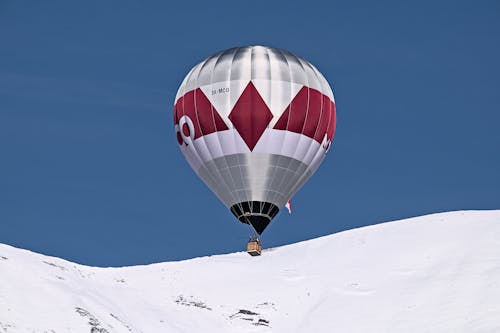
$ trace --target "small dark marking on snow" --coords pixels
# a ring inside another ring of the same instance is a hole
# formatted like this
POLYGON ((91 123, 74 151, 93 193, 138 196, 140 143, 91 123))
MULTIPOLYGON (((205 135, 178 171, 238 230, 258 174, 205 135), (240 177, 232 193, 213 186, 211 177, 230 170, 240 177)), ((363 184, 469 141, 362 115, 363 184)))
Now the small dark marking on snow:
POLYGON ((125 279, 121 278, 122 279, 116 279, 115 281, 118 283, 125 283, 126 282, 125 279))
POLYGON ((103 328, 96 327, 92 327, 90 333, 109 333, 109 331, 103 328))
POLYGON ((11 328, 15 328, 17 327, 13 324, 9 324, 0 322, 0 327, 3 331, 4 332, 8 332, 8 329, 11 328))
POLYGON ((187 306, 193 306, 211 311, 213 309, 203 302, 194 300, 193 301, 193 296, 189 296, 190 299, 185 298, 183 295, 180 295, 175 301, 176 304, 187 306))
POLYGON ((258 326, 269 326, 269 321, 264 319, 259 319, 257 322, 253 323, 253 325, 258 326))
POLYGON ((89 278, 94 275, 95 275, 95 272, 90 272, 85 275, 76 265, 73 265, 73 269, 78 272, 79 275, 83 278, 89 278))
POLYGON ((258 315, 260 314, 249 310, 241 309, 240 309, 238 313, 235 314, 239 314, 252 315, 258 315))
POLYGON ((88 320, 88 324, 92 327, 90 333, 110 333, 109 331, 101 326, 101 324, 98 319, 85 309, 79 307, 75 307, 75 311, 83 317, 87 317, 89 321, 88 320))
POLYGON ((53 262, 41 261, 44 263, 50 266, 58 268, 64 271, 67 270, 65 267, 52 263, 53 262))
POLYGON ((275 308, 275 303, 271 302, 266 302, 268 301, 261 303, 256 306, 256 308, 262 309, 263 308, 270 308, 275 311, 277 311, 276 306, 275 308))
POLYGON ((244 309, 240 309, 238 312, 228 317, 232 320, 237 318, 241 320, 250 321, 252 325, 259 326, 269 326, 269 321, 263 318, 256 318, 256 316, 260 316, 260 314, 249 310, 244 309))
MULTIPOLYGON (((252 316, 259 315, 259 314, 249 310, 241 309, 238 312, 233 314, 228 317, 231 319, 232 319, 236 317, 240 317, 242 315, 248 315, 252 316)), ((244 318, 239 318, 242 319, 244 318)), ((252 320, 254 319, 249 319, 252 320)))
POLYGON ((4 256, 0 256, 0 259, 7 260, 8 260, 8 258, 4 256))
POLYGON ((64 278, 60 276, 56 276, 57 279, 62 280, 66 280, 64 278))
POLYGON ((110 316, 114 318, 116 320, 120 322, 124 327, 128 329, 128 331, 132 332, 132 330, 129 325, 128 325, 122 320, 117 316, 111 313, 110 312, 110 316))

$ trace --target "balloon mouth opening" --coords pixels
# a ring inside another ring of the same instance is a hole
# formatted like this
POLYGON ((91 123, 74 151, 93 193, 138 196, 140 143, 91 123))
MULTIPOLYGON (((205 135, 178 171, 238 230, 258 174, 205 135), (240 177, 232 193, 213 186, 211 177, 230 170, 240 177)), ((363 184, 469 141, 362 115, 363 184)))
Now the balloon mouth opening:
POLYGON ((276 215, 279 211, 279 208, 275 205, 271 203, 267 202, 253 201, 248 201, 246 202, 241 202, 233 205, 230 209, 233 214, 240 222, 251 225, 259 235, 264 231, 271 221, 276 215))

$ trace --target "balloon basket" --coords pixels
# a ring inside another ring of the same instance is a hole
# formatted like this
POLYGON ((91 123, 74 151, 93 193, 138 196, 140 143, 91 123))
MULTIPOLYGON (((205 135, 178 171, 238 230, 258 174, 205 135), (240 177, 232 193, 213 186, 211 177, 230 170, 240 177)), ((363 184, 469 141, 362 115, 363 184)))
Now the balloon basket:
POLYGON ((250 240, 247 245, 247 253, 252 256, 260 256, 262 252, 262 247, 260 241, 257 239, 253 240, 250 240))

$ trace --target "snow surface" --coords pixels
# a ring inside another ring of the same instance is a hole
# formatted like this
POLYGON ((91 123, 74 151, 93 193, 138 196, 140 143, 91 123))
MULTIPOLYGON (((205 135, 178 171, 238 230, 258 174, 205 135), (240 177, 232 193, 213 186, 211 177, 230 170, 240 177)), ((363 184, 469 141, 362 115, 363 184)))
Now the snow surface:
POLYGON ((261 257, 251 257, 244 252, 143 266, 116 268, 89 267, 0 244, 0 332, 500 332, 500 210, 494 211, 465 211, 436 214, 365 227, 282 247, 266 250, 261 257))

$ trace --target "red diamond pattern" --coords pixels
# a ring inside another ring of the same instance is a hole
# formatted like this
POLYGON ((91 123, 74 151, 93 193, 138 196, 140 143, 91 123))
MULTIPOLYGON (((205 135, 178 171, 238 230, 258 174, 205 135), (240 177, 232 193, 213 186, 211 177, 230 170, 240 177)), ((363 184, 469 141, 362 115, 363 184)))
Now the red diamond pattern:
POLYGON ((229 114, 229 118, 233 125, 249 148, 252 151, 268 125, 274 116, 251 81, 247 86, 229 114))

